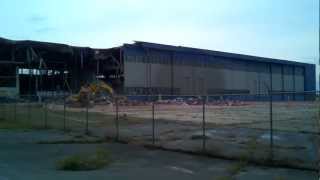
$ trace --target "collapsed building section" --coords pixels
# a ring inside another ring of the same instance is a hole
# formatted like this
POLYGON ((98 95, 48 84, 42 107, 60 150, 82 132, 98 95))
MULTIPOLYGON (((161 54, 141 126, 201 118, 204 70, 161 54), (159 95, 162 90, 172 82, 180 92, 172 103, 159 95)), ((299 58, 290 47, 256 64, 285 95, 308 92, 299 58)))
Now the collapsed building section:
POLYGON ((0 38, 0 94, 9 96, 18 94, 23 95, 36 95, 57 94, 67 92, 76 92, 84 85, 98 79, 103 81, 110 85, 115 89, 120 91, 123 83, 123 63, 119 61, 120 57, 120 53, 119 48, 107 49, 93 49, 85 47, 77 47, 54 43, 31 41, 14 41, 0 38))

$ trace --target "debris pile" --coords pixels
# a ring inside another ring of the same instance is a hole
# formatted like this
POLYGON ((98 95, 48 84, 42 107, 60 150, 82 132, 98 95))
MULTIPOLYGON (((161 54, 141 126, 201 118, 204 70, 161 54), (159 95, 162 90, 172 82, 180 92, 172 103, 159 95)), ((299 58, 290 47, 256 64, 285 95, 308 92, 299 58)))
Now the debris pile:
MULTIPOLYGON (((183 106, 194 105, 202 105, 204 100, 200 97, 190 97, 186 98, 178 97, 176 98, 169 99, 165 99, 157 98, 159 99, 154 102, 158 105, 179 105, 183 106)), ((248 105, 248 102, 237 100, 206 100, 205 104, 207 105, 218 106, 241 106, 248 105)), ((125 95, 118 100, 118 104, 122 106, 139 106, 152 105, 152 101, 150 100, 138 100, 134 99, 134 100, 126 98, 125 95)))
POLYGON ((89 105, 98 104, 112 104, 113 90, 109 85, 102 81, 97 81, 83 86, 82 86, 78 94, 69 96, 66 100, 67 105, 74 107, 84 107, 89 105))
POLYGON ((157 104, 166 105, 189 105, 181 98, 175 98, 177 99, 167 100, 160 100, 156 101, 157 104))
POLYGON ((214 100, 216 101, 211 101, 205 104, 208 104, 206 105, 221 106, 241 106, 248 105, 248 103, 243 102, 245 101, 235 100, 214 100))
POLYGON ((184 98, 178 97, 178 98, 163 100, 159 100, 158 99, 157 104, 170 105, 198 105, 202 104, 202 100, 199 98, 192 98, 194 97, 184 98))
POLYGON ((136 106, 151 105, 152 102, 150 101, 145 101, 133 99, 130 99, 125 96, 119 96, 117 97, 118 101, 118 105, 123 106, 136 106))
MULTIPOLYGON (((82 86, 78 94, 68 97, 67 102, 68 106, 79 107, 84 107, 88 105, 92 106, 93 105, 115 105, 117 102, 119 106, 151 106, 153 101, 154 102, 159 105, 179 105, 183 106, 194 105, 203 105, 204 101, 202 96, 183 96, 172 98, 164 99, 160 96, 157 97, 157 100, 153 99, 156 97, 149 98, 145 96, 121 96, 117 95, 115 100, 112 88, 105 83, 101 81, 100 82, 92 83, 93 84, 82 86)), ((206 96, 205 103, 206 105, 217 106, 241 106, 248 105, 248 102, 239 100, 221 99, 223 98, 217 99, 211 99, 206 96)))

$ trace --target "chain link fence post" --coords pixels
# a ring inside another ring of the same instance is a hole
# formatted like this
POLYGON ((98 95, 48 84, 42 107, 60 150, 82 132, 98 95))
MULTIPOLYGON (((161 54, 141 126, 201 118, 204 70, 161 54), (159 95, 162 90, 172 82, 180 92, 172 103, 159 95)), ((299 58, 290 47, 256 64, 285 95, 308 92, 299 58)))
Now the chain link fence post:
POLYGON ((154 147, 155 145, 155 102, 156 101, 152 100, 152 143, 154 147))
POLYGON ((115 121, 116 129, 116 141, 119 141, 119 108, 118 101, 118 97, 115 98, 116 108, 116 117, 115 121))
POLYGON ((64 94, 63 103, 63 129, 66 133, 66 97, 64 94))
POLYGON ((206 150, 206 128, 205 113, 205 109, 206 99, 204 95, 202 98, 202 138, 203 136, 202 140, 203 138, 202 143, 202 151, 205 152, 206 150))
POLYGON ((44 128, 47 129, 48 127, 48 122, 47 124, 48 116, 47 110, 48 112, 47 107, 47 102, 45 99, 44 106, 44 128))
POLYGON ((5 120, 4 117, 3 103, 1 100, 0 105, 1 117, 0 118, 1 120, 5 120))
POLYGON ((27 105, 27 118, 29 123, 30 123, 31 117, 31 95, 27 96, 27 102, 28 100, 27 105))
POLYGON ((88 123, 89 113, 89 106, 90 100, 89 99, 89 95, 87 95, 86 111, 86 128, 85 132, 88 136, 89 132, 89 128, 88 125, 89 121, 88 123))
POLYGON ((14 102, 13 107, 13 118, 16 123, 17 117, 17 107, 16 109, 17 105, 17 96, 15 96, 14 100, 13 104, 14 102))
POLYGON ((5 97, 5 100, 3 104, 3 116, 4 120, 8 120, 7 117, 7 111, 6 113, 7 109, 7 104, 6 106, 7 102, 7 100, 5 97))
POLYGON ((0 118, 3 120, 5 120, 4 113, 4 101, 1 100, 0 105, 1 117, 0 118))
POLYGON ((273 161, 273 97, 272 92, 269 91, 269 111, 270 127, 270 160, 273 161))
MULTIPOLYGON (((320 136, 320 91, 316 91, 315 96, 316 106, 318 110, 317 123, 316 121, 317 125, 317 129, 316 131, 319 138, 320 136)), ((320 153, 320 150, 319 148, 319 152, 320 153)), ((319 142, 320 144, 320 139, 319 142)), ((320 154, 319 153, 319 156, 320 156, 320 154)))
MULTIPOLYGON (((316 100, 316 106, 318 110, 317 123, 317 132, 316 130, 317 134, 316 133, 317 140, 318 151, 317 154, 318 154, 317 163, 318 167, 320 167, 320 99, 319 100, 320 96, 320 92, 318 91, 317 90, 315 94, 316 94, 315 102, 316 100)), ((320 168, 319 168, 318 172, 320 176, 320 168)))

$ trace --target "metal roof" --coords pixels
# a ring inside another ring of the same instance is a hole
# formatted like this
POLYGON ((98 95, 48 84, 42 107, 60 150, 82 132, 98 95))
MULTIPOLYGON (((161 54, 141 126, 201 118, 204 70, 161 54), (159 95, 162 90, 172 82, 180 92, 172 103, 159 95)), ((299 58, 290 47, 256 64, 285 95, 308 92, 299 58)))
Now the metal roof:
MULTIPOLYGON (((148 42, 138 41, 133 44, 124 44, 124 47, 128 45, 154 49, 186 53, 198 55, 214 56, 219 57, 229 58, 239 60, 249 60, 257 62, 264 62, 281 64, 294 65, 306 66, 307 65, 313 65, 315 64, 297 62, 293 61, 278 59, 262 57, 233 53, 217 51, 204 49, 193 48, 191 47, 177 46, 161 44, 148 42)), ((64 44, 45 42, 25 40, 19 41, 11 40, 0 37, 0 45, 7 45, 26 46, 40 48, 51 49, 49 50, 65 53, 73 53, 73 48, 89 49, 91 48, 85 47, 79 47, 71 46, 64 44)))
POLYGON ((68 53, 72 54, 73 52, 73 48, 80 48, 87 49, 87 47, 80 47, 72 46, 64 44, 57 43, 45 42, 29 40, 10 40, 5 38, 1 38, 0 36, 0 45, 9 46, 24 47, 28 47, 46 49, 55 52, 64 53, 68 53))
POLYGON ((135 43, 131 45, 140 46, 146 48, 156 49, 168 51, 182 52, 187 53, 193 54, 204 55, 215 56, 228 58, 242 60, 249 60, 259 62, 264 62, 281 64, 294 65, 303 65, 301 66, 310 65, 314 65, 314 64, 291 61, 287 60, 270 58, 247 55, 225 52, 210 50, 194 48, 181 46, 177 46, 169 45, 154 43, 139 41, 135 41, 135 43))

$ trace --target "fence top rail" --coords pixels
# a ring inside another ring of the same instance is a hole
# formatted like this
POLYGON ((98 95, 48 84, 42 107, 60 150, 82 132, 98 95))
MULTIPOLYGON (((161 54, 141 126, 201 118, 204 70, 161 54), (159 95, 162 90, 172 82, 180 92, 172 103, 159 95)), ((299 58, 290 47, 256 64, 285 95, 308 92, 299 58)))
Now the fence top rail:
POLYGON ((184 95, 178 94, 148 94, 150 95, 142 94, 119 94, 114 97, 118 97, 125 96, 148 97, 153 97, 157 96, 166 97, 194 97, 213 96, 260 96, 279 95, 292 95, 296 94, 313 95, 320 95, 320 91, 296 91, 286 91, 276 92, 274 91, 269 93, 251 94, 238 94, 230 93, 222 94, 224 93, 212 94, 182 94, 184 95))
MULTIPOLYGON (((247 97, 253 97, 257 96, 264 97, 268 97, 271 95, 315 95, 320 96, 320 91, 272 91, 272 92, 256 94, 237 94, 229 93, 223 94, 224 93, 213 94, 148 94, 150 95, 144 94, 117 94, 112 97, 118 98, 123 96, 130 97, 175 97, 177 98, 182 97, 199 98, 199 99, 203 97, 216 97, 227 96, 234 97, 238 96, 247 97)), ((19 95, 5 96, 7 95, 1 96, 0 94, 0 98, 19 98, 42 97, 61 98, 65 98, 74 94, 66 93, 62 93, 60 94, 55 94, 51 95, 49 94, 44 96, 42 95, 19 95)))

